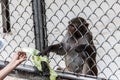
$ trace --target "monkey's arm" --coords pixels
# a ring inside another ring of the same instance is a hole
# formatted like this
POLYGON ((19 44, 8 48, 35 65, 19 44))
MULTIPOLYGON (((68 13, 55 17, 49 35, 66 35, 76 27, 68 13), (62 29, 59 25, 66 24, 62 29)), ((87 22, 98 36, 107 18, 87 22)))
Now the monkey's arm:
POLYGON ((59 55, 64 55, 65 53, 65 51, 63 47, 64 46, 63 43, 61 43, 57 44, 48 46, 45 50, 41 51, 38 55, 40 56, 41 55, 46 55, 51 52, 54 52, 59 55))
POLYGON ((96 53, 97 55, 96 49, 94 45, 90 45, 86 47, 85 51, 87 55, 87 59, 86 59, 88 66, 90 70, 87 71, 88 76, 89 75, 92 75, 97 76, 98 74, 97 66, 96 61, 96 53))

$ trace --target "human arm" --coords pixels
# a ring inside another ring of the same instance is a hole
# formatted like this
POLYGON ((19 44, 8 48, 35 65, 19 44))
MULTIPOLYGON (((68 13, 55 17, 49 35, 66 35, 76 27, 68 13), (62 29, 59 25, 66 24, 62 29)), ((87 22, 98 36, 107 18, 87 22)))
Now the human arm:
POLYGON ((12 59, 9 64, 0 71, 0 80, 2 80, 14 69, 20 64, 24 61, 26 60, 26 53, 25 52, 21 52, 21 51, 13 55, 12 59))

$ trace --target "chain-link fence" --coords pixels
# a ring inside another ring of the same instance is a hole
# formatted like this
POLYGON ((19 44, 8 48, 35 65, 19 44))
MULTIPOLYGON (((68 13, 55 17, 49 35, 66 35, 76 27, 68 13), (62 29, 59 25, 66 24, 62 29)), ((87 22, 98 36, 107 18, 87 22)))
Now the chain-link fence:
MULTIPOLYGON (((96 58, 97 60, 98 76, 104 78, 108 79, 119 80, 120 78, 120 61, 119 63, 120 57, 119 58, 120 52, 120 47, 119 43, 120 37, 119 38, 120 30, 120 22, 119 24, 120 18, 120 9, 119 11, 120 5, 120 0, 45 0, 46 14, 47 31, 48 37, 48 44, 50 45, 55 44, 61 42, 66 32, 66 29, 68 25, 68 21, 69 21, 73 18, 78 17, 82 17, 87 20, 87 21, 90 25, 89 24, 89 28, 93 35, 93 39, 95 46, 97 50, 97 54, 96 58)), ((52 52, 50 56, 50 60, 51 66, 55 69, 57 69, 59 67, 66 68, 66 65, 65 67, 63 56, 59 56, 53 53, 52 52)))
MULTIPOLYGON (((32 5, 31 0, 14 0, 16 1, 12 0, 1 0, 0 3, 0 34, 1 40, 3 37, 3 41, 4 45, 2 49, 0 51, 0 60, 9 61, 11 58, 12 54, 15 54, 13 53, 19 50, 23 47, 30 47, 35 48, 34 30, 33 23, 32 5), (8 7, 9 5, 9 9, 8 7), (10 28, 7 28, 8 27, 10 28)), ((31 61, 27 61, 27 62, 24 63, 26 64, 33 65, 31 61)))
MULTIPOLYGON (((32 1, 30 0, 0 0, 0 41, 4 42, 3 43, 3 46, 1 50, 0 48, 0 67, 4 67, 6 64, 6 63, 10 61, 12 56, 13 56, 14 53, 20 50, 24 47, 28 47, 35 48, 35 34, 34 29, 33 18, 32 1)), ((34 71, 33 66, 33 64, 31 60, 31 57, 29 57, 28 60, 23 63, 21 64, 23 65, 18 66, 17 69, 24 70, 29 72, 30 70, 30 72, 34 71)), ((23 71, 22 75, 24 73, 23 71)))
MULTIPOLYGON (((109 79, 118 80, 120 79, 120 61, 119 63, 120 57, 120 50, 119 52, 120 48, 119 42, 120 38, 119 35, 120 31, 120 23, 119 25, 120 17, 120 9, 119 11, 120 5, 120 0, 45 0, 45 5, 44 5, 44 1, 40 0, 43 3, 40 4, 39 1, 35 0, 34 4, 36 4, 37 6, 32 7, 32 1, 30 0, 0 0, 0 33, 1 39, 4 38, 4 45, 3 47, 0 51, 0 61, 2 62, 11 60, 11 56, 18 50, 19 50, 23 47, 30 47, 34 48, 37 47, 40 51, 48 45, 46 44, 51 45, 56 44, 60 42, 61 42, 67 31, 68 21, 76 17, 83 17, 89 24, 89 29, 92 33, 93 37, 93 41, 97 50, 96 61, 96 63, 98 71, 98 77, 109 79), (34 20, 35 22, 35 26, 39 26, 38 28, 34 28, 34 20), (43 8, 45 6, 45 10, 39 6, 42 4, 43 8), (47 36, 46 38, 46 33, 44 33, 47 29, 47 36), (33 20, 33 16, 35 14, 34 18, 33 20), (37 43, 35 46, 35 42, 37 43), (31 13, 33 13, 34 10, 34 14, 31 13)), ((50 61, 50 65, 55 71, 59 68, 63 68, 62 74, 59 75, 63 76, 67 76, 63 73, 67 73, 66 68, 65 61, 64 63, 64 58, 66 55, 61 56, 57 55, 54 53, 50 53, 49 59, 50 61)), ((28 71, 35 71, 28 67, 33 67, 33 64, 30 57, 26 62, 22 63, 24 65, 23 66, 19 68, 24 70, 24 69, 28 71)), ((68 75, 67 77, 73 78, 77 79, 78 73, 77 76, 73 75, 74 76, 68 75)), ((70 72, 69 72, 69 74, 74 74, 70 72)), ((90 77, 92 76, 87 76, 90 77)))

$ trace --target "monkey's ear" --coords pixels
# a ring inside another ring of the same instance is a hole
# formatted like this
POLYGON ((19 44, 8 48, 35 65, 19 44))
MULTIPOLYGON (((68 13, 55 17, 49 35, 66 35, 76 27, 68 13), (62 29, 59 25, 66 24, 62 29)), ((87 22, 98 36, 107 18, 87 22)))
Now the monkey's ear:
POLYGON ((89 23, 85 23, 85 27, 88 27, 89 25, 89 23))

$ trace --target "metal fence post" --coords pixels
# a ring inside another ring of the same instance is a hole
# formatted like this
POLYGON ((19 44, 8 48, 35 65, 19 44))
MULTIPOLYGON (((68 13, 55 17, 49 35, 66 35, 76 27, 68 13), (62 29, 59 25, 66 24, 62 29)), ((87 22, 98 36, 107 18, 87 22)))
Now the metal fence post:
POLYGON ((1 0, 2 13, 2 17, 3 19, 2 18, 3 24, 3 33, 7 33, 11 32, 10 24, 10 20, 9 7, 9 0, 1 0))
POLYGON ((36 42, 35 46, 36 44, 36 49, 40 50, 40 51, 44 49, 47 45, 47 40, 46 39, 47 35, 46 30, 46 26, 45 13, 45 7, 44 0, 33 0, 32 4, 33 2, 33 16, 34 22, 35 36, 35 44, 36 42))

